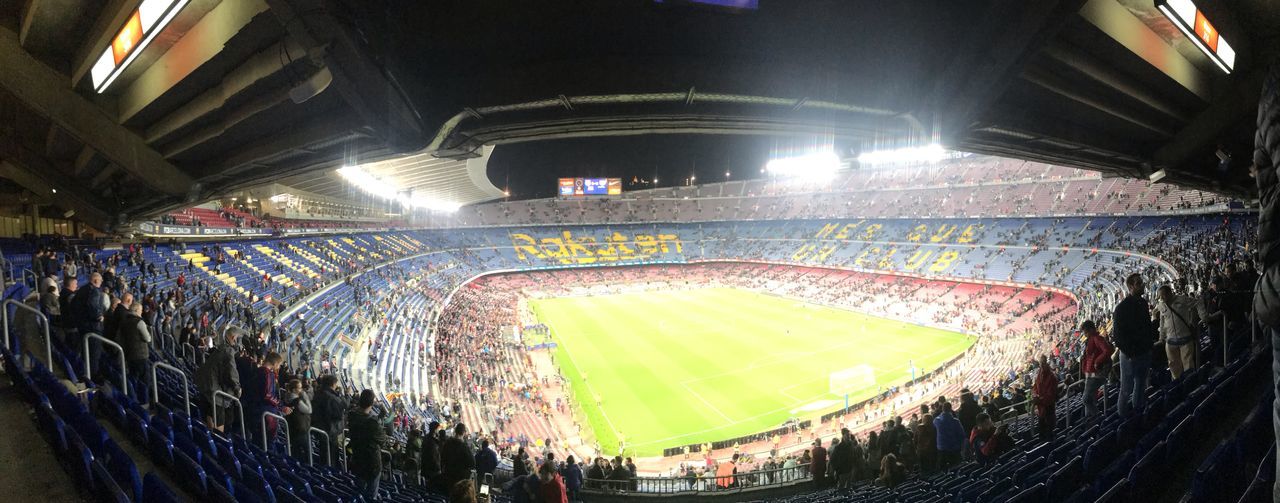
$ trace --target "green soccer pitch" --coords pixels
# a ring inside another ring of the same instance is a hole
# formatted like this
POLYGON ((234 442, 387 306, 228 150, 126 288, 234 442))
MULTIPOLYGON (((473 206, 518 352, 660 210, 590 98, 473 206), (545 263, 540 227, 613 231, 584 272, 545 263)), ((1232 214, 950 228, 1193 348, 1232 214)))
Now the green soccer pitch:
MULTIPOLYGON (((864 364, 874 368, 877 388, 907 382, 912 360, 918 371, 929 371, 965 351, 974 341, 962 333, 931 328, 744 290, 703 289, 533 300, 531 306, 540 321, 550 326, 557 346, 555 357, 605 454, 617 453, 619 433, 626 441, 626 453, 641 456, 661 455, 664 448, 728 439, 776 428, 792 417, 805 417, 842 408, 845 398, 830 393, 830 373, 864 364)), ((851 404, 874 395, 879 390, 873 387, 849 396, 851 404)))

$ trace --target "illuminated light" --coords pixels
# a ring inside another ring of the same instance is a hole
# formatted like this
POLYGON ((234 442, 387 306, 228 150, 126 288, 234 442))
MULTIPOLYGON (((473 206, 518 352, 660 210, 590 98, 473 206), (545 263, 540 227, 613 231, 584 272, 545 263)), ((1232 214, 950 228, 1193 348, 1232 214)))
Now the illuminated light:
POLYGON ((1232 47, 1198 7, 1190 0, 1157 0, 1156 5, 1163 14, 1198 48, 1226 73, 1231 73, 1234 68, 1236 53, 1232 47))
POLYGON ((948 154, 941 146, 934 144, 921 147, 912 147, 899 149, 871 151, 860 154, 857 159, 861 164, 921 163, 928 163, 937 162, 947 158, 948 154))
POLYGON ((91 82, 96 92, 101 93, 112 84, 137 57, 190 1, 188 0, 144 0, 117 33, 91 70, 91 82))
POLYGON ((420 194, 405 195, 401 189, 376 177, 364 169, 357 166, 348 166, 337 170, 340 176, 360 190, 382 199, 398 201, 405 206, 444 212, 454 212, 460 208, 460 204, 428 197, 420 194))
POLYGON ((112 41, 111 48, 115 65, 119 65, 131 52, 142 39, 143 35, 142 27, 139 14, 135 11, 117 35, 112 41))
POLYGON ((819 181, 832 179, 841 166, 839 157, 833 151, 821 151, 799 156, 770 160, 766 165, 766 170, 774 176, 819 181))

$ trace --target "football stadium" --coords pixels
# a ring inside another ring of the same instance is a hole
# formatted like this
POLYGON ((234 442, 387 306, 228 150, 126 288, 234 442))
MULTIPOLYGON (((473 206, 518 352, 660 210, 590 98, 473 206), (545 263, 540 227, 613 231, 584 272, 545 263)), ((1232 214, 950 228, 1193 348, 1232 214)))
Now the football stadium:
POLYGON ((0 492, 20 502, 687 502, 874 503, 1280 502, 1276 448, 1280 400, 1280 8, 1265 0, 1054 0, 1020 1, 630 0, 508 2, 484 0, 0 0, 0 492))

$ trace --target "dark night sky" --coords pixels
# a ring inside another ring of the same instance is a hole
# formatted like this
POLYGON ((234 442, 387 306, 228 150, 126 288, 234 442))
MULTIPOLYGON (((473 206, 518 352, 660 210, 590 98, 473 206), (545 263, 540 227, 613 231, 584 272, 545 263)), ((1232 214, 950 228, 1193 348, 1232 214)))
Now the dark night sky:
POLYGON ((624 191, 653 187, 631 185, 632 177, 651 179, 657 175, 661 187, 682 184, 691 174, 696 175, 698 184, 725 181, 725 171, 730 172, 733 180, 761 177, 760 170, 775 152, 810 148, 821 142, 813 139, 780 138, 744 135, 731 136, 695 135, 647 135, 641 136, 607 137, 531 142, 501 145, 496 148, 488 164, 489 179, 499 188, 509 188, 512 200, 551 197, 556 195, 556 179, 563 177, 616 177, 624 179, 624 191))

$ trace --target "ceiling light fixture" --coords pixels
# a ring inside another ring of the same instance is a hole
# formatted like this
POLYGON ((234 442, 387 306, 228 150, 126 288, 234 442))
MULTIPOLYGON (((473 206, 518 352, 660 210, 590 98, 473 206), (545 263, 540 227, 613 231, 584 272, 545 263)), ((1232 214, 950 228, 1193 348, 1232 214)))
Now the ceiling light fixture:
POLYGON ((455 212, 462 206, 455 202, 446 201, 426 196, 401 189, 376 177, 364 169, 358 166, 347 166, 337 170, 340 176, 360 190, 383 199, 397 201, 406 206, 444 212, 455 212))
POLYGON ((1221 69, 1228 74, 1233 71, 1236 55, 1234 48, 1226 41, 1198 7, 1190 0, 1156 0, 1156 6, 1173 24, 1221 69))
POLYGON ((144 0, 118 31, 90 71, 93 88, 98 93, 104 92, 115 80, 137 57, 178 13, 188 4, 190 0, 144 0))

